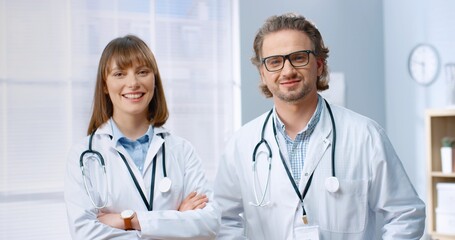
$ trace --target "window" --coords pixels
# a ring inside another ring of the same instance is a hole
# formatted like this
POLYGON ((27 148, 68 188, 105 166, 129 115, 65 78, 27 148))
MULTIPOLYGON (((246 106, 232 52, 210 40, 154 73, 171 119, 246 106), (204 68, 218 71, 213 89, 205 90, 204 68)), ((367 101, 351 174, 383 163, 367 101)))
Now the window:
POLYGON ((155 54, 163 81, 171 116, 166 126, 174 133, 190 140, 203 160, 209 180, 213 180, 216 163, 226 140, 240 123, 238 68, 235 62, 238 52, 236 36, 236 1, 222 0, 170 0, 164 1, 148 0, 97 0, 45 0, 41 1, 13 0, 0 0, 0 214, 0 239, 69 239, 63 195, 63 181, 68 150, 72 143, 85 135, 90 113, 97 66, 103 48, 113 38, 131 33, 143 38, 155 54))

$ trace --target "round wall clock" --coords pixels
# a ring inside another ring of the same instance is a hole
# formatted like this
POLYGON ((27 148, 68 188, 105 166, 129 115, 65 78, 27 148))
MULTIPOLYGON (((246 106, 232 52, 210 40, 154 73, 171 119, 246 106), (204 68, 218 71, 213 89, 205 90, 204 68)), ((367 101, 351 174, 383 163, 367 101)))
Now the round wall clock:
POLYGON ((428 85, 432 83, 437 77, 439 73, 440 67, 440 62, 439 55, 435 47, 429 44, 420 44, 414 47, 410 53, 408 61, 408 65, 410 76, 418 83, 424 85, 428 85))

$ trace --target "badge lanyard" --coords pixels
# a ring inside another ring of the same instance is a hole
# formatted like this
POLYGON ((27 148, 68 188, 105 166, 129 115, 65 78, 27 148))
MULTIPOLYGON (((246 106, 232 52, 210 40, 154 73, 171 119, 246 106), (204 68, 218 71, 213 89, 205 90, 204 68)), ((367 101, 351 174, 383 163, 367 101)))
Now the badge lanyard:
MULTIPOLYGON (((145 205, 149 211, 153 211, 153 205, 154 193, 156 173, 156 161, 158 153, 154 156, 153 161, 151 181, 150 200, 150 204, 147 200, 140 186, 124 155, 118 151, 117 151, 120 156, 125 164, 136 187, 145 205)), ((173 182, 167 177, 165 158, 165 144, 163 141, 162 148, 162 165, 163 177, 159 184, 159 188, 160 192, 165 193, 169 191, 173 182)), ((161 138, 164 139, 164 134, 160 133, 161 138)))
MULTIPOLYGON (((150 204, 147 200, 146 197, 133 173, 131 168, 127 162, 127 161, 124 155, 118 151, 117 151, 121 157, 126 166, 137 189, 144 203, 148 210, 148 211, 152 211, 153 209, 153 205, 154 189, 155 181, 156 165, 156 161, 157 155, 153 158, 153 162, 152 173, 151 181, 150 200, 150 204)), ((163 159, 164 157, 164 150, 163 152, 163 159)))
POLYGON ((303 212, 302 221, 303 219, 304 224, 308 224, 308 221, 305 208, 303 202, 311 184, 314 173, 314 171, 312 172, 310 177, 304 189, 303 194, 301 194, 294 180, 286 163, 279 147, 279 142, 278 144, 276 129, 274 119, 272 119, 273 130, 276 142, 277 142, 278 147, 281 161, 286 171, 288 178, 290 181, 293 187, 295 192, 300 200, 303 212))
MULTIPOLYGON (((134 174, 125 157, 121 152, 117 151, 120 156, 125 164, 136 187, 144 203, 148 210, 148 211, 152 211, 153 209, 153 203, 154 193, 155 183, 156 165, 156 161, 158 153, 154 156, 153 161, 151 181, 150 200, 150 204, 147 200, 144 193, 141 188, 137 180, 134 175, 134 174)), ((171 183, 167 176, 165 164, 165 143, 163 143, 162 148, 162 155, 163 161, 162 159, 163 176, 164 176, 163 180, 167 180, 164 189, 161 183, 160 185, 160 191, 162 192, 166 192, 169 190, 171 183)), ((160 133, 160 135, 164 140, 164 135, 160 133)))

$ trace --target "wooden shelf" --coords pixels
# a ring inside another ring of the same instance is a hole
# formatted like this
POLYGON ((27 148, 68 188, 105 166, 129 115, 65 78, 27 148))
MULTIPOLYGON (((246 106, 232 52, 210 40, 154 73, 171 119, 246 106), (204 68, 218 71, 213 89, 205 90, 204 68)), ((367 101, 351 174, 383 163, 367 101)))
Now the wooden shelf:
POLYGON ((455 173, 449 173, 451 174, 445 173, 443 173, 439 171, 433 171, 435 172, 431 172, 431 176, 436 177, 440 177, 445 178, 443 177, 450 178, 455 178, 455 173))
POLYGON ((431 232, 430 235, 431 235, 431 239, 434 240, 455 240, 455 235, 450 235, 440 234, 436 232, 431 232))
POLYGON ((455 183, 455 173, 442 173, 441 158, 440 149, 442 145, 441 139, 446 136, 450 136, 455 137, 455 109, 432 109, 426 111, 427 150, 427 154, 428 174, 427 172, 428 188, 427 217, 428 223, 428 231, 432 239, 445 240, 455 240, 455 235, 449 235, 436 232, 436 211, 438 199, 436 187, 438 183, 455 183))

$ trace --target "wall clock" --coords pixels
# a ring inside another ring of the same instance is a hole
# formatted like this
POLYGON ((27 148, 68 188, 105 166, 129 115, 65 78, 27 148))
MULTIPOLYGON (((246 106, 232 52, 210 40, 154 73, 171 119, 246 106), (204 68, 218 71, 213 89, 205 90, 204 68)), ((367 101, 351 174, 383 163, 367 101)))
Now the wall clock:
POLYGON ((424 85, 428 85, 432 83, 438 76, 440 68, 440 60, 439 55, 437 49, 433 46, 429 44, 419 44, 411 50, 408 61, 408 67, 411 78, 420 84, 424 85))

